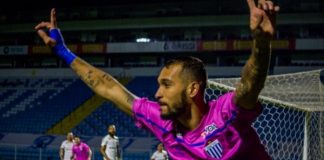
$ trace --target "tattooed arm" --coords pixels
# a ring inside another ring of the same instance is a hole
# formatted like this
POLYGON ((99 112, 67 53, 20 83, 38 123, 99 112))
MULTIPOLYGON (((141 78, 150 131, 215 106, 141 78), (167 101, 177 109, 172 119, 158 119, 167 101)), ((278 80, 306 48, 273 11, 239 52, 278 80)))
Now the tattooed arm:
POLYGON ((246 109, 253 109, 256 105, 260 91, 263 89, 267 74, 269 65, 271 51, 271 47, 270 42, 274 34, 275 30, 275 15, 279 8, 278 6, 274 6, 272 2, 267 0, 259 0, 257 8, 253 0, 246 0, 249 6, 250 12, 250 27, 252 31, 254 38, 252 48, 252 53, 243 68, 242 73, 242 77, 240 82, 236 89, 235 94, 234 102, 239 106, 246 109))
POLYGON ((117 105, 120 109, 130 115, 132 114, 132 103, 136 96, 131 93, 115 79, 110 75, 106 73, 101 70, 96 68, 79 58, 66 47, 63 37, 60 31, 57 27, 56 16, 56 12, 54 8, 51 11, 50 22, 42 22, 35 26, 35 30, 37 30, 38 35, 42 38, 45 44, 52 47, 57 55, 63 59, 81 78, 94 92, 117 105), (46 28, 50 30, 49 36, 42 28, 46 28))
POLYGON ((110 101, 118 106, 121 110, 130 115, 132 114, 132 103, 136 96, 131 93, 121 84, 113 77, 109 74, 103 71, 92 66, 86 62, 79 58, 76 58, 71 65, 71 67, 80 77, 95 93, 103 97, 109 101, 110 101))

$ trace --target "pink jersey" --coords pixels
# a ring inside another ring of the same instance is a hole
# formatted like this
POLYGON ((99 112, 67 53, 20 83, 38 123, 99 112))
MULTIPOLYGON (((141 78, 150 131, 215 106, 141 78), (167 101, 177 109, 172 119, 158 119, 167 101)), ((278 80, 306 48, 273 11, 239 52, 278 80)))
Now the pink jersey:
POLYGON ((72 150, 74 156, 75 154, 75 160, 88 160, 89 155, 90 151, 90 149, 88 145, 82 142, 81 141, 80 145, 78 145, 74 144, 72 150))
POLYGON ((171 158, 175 160, 198 160, 202 159, 209 160, 216 160, 220 159, 224 160, 233 159, 260 160, 267 160, 271 159, 265 150, 264 146, 260 142, 259 138, 255 131, 251 125, 261 113, 262 109, 260 103, 256 110, 245 110, 240 108, 233 103, 233 97, 234 93, 230 92, 218 98, 209 102, 209 111, 202 119, 198 127, 194 130, 183 133, 180 128, 177 128, 175 122, 168 120, 164 120, 160 118, 160 106, 155 102, 150 101, 145 98, 136 99, 133 104, 133 110, 137 126, 147 128, 163 143, 171 158))

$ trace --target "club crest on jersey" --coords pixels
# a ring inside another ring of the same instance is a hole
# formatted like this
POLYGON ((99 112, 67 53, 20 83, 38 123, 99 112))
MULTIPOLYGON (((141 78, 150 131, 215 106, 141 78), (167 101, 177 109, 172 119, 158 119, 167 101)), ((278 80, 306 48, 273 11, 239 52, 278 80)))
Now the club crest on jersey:
POLYGON ((223 150, 222 146, 218 140, 217 139, 207 145, 204 149, 207 154, 211 157, 214 158, 219 159, 221 158, 223 154, 223 150))
POLYGON ((204 129, 203 133, 201 135, 202 137, 206 137, 209 133, 211 133, 217 129, 216 125, 213 123, 211 124, 206 126, 204 129))

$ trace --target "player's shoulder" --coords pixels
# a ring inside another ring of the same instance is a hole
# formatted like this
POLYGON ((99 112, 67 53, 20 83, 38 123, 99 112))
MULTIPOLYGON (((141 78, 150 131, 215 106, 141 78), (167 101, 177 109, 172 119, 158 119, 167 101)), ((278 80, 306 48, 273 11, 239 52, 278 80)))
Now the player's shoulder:
POLYGON ((167 151, 163 150, 162 149, 162 153, 165 155, 167 155, 167 151))
POLYGON ((140 98, 136 98, 133 103, 133 106, 144 106, 149 108, 152 107, 159 107, 159 106, 158 102, 150 100, 146 97, 138 97, 140 98))
POLYGON ((210 107, 212 107, 216 106, 220 104, 222 104, 228 101, 231 102, 232 102, 233 99, 235 95, 233 91, 229 91, 231 92, 228 92, 219 96, 219 97, 209 100, 208 104, 209 104, 210 107))
POLYGON ((113 139, 119 140, 117 139, 119 139, 118 136, 114 135, 113 136, 109 135, 107 135, 107 138, 112 140, 113 139))
POLYGON ((89 147, 90 146, 86 143, 82 142, 81 144, 85 147, 89 147))
POLYGON ((107 140, 109 137, 109 135, 107 135, 103 137, 102 140, 107 140))
POLYGON ((67 143, 67 140, 64 140, 64 142, 63 140, 61 144, 63 145, 67 143))

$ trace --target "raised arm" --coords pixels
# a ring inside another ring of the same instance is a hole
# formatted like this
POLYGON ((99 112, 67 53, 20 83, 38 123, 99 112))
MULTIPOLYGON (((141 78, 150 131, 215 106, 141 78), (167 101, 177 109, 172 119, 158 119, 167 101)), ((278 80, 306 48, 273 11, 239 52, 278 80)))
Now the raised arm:
POLYGON ((279 11, 279 7, 274 5, 270 0, 258 0, 258 6, 256 6, 254 0, 247 0, 250 12, 250 28, 252 32, 253 36, 253 41, 252 52, 244 67, 243 67, 241 80, 236 88, 234 102, 239 106, 245 109, 253 109, 256 105, 258 98, 259 94, 263 88, 267 76, 270 60, 271 48, 271 44, 270 42, 275 32, 275 14, 279 11))
POLYGON ((50 22, 42 22, 38 24, 35 28, 40 37, 42 38, 46 45, 51 46, 59 57, 66 61, 77 74, 95 93, 101 96, 107 100, 112 102, 118 106, 121 110, 130 115, 132 115, 132 103, 136 96, 131 93, 112 76, 95 67, 84 61, 72 53, 66 46, 63 38, 57 26, 55 9, 51 10, 50 22), (50 37, 41 29, 46 28, 50 30, 50 37))
POLYGON ((103 71, 92 66, 86 62, 79 58, 76 58, 71 65, 72 68, 89 87, 97 94, 112 102, 118 106, 121 110, 130 115, 132 114, 132 103, 135 98, 135 96, 131 93, 113 77, 109 74, 104 72, 103 71))

